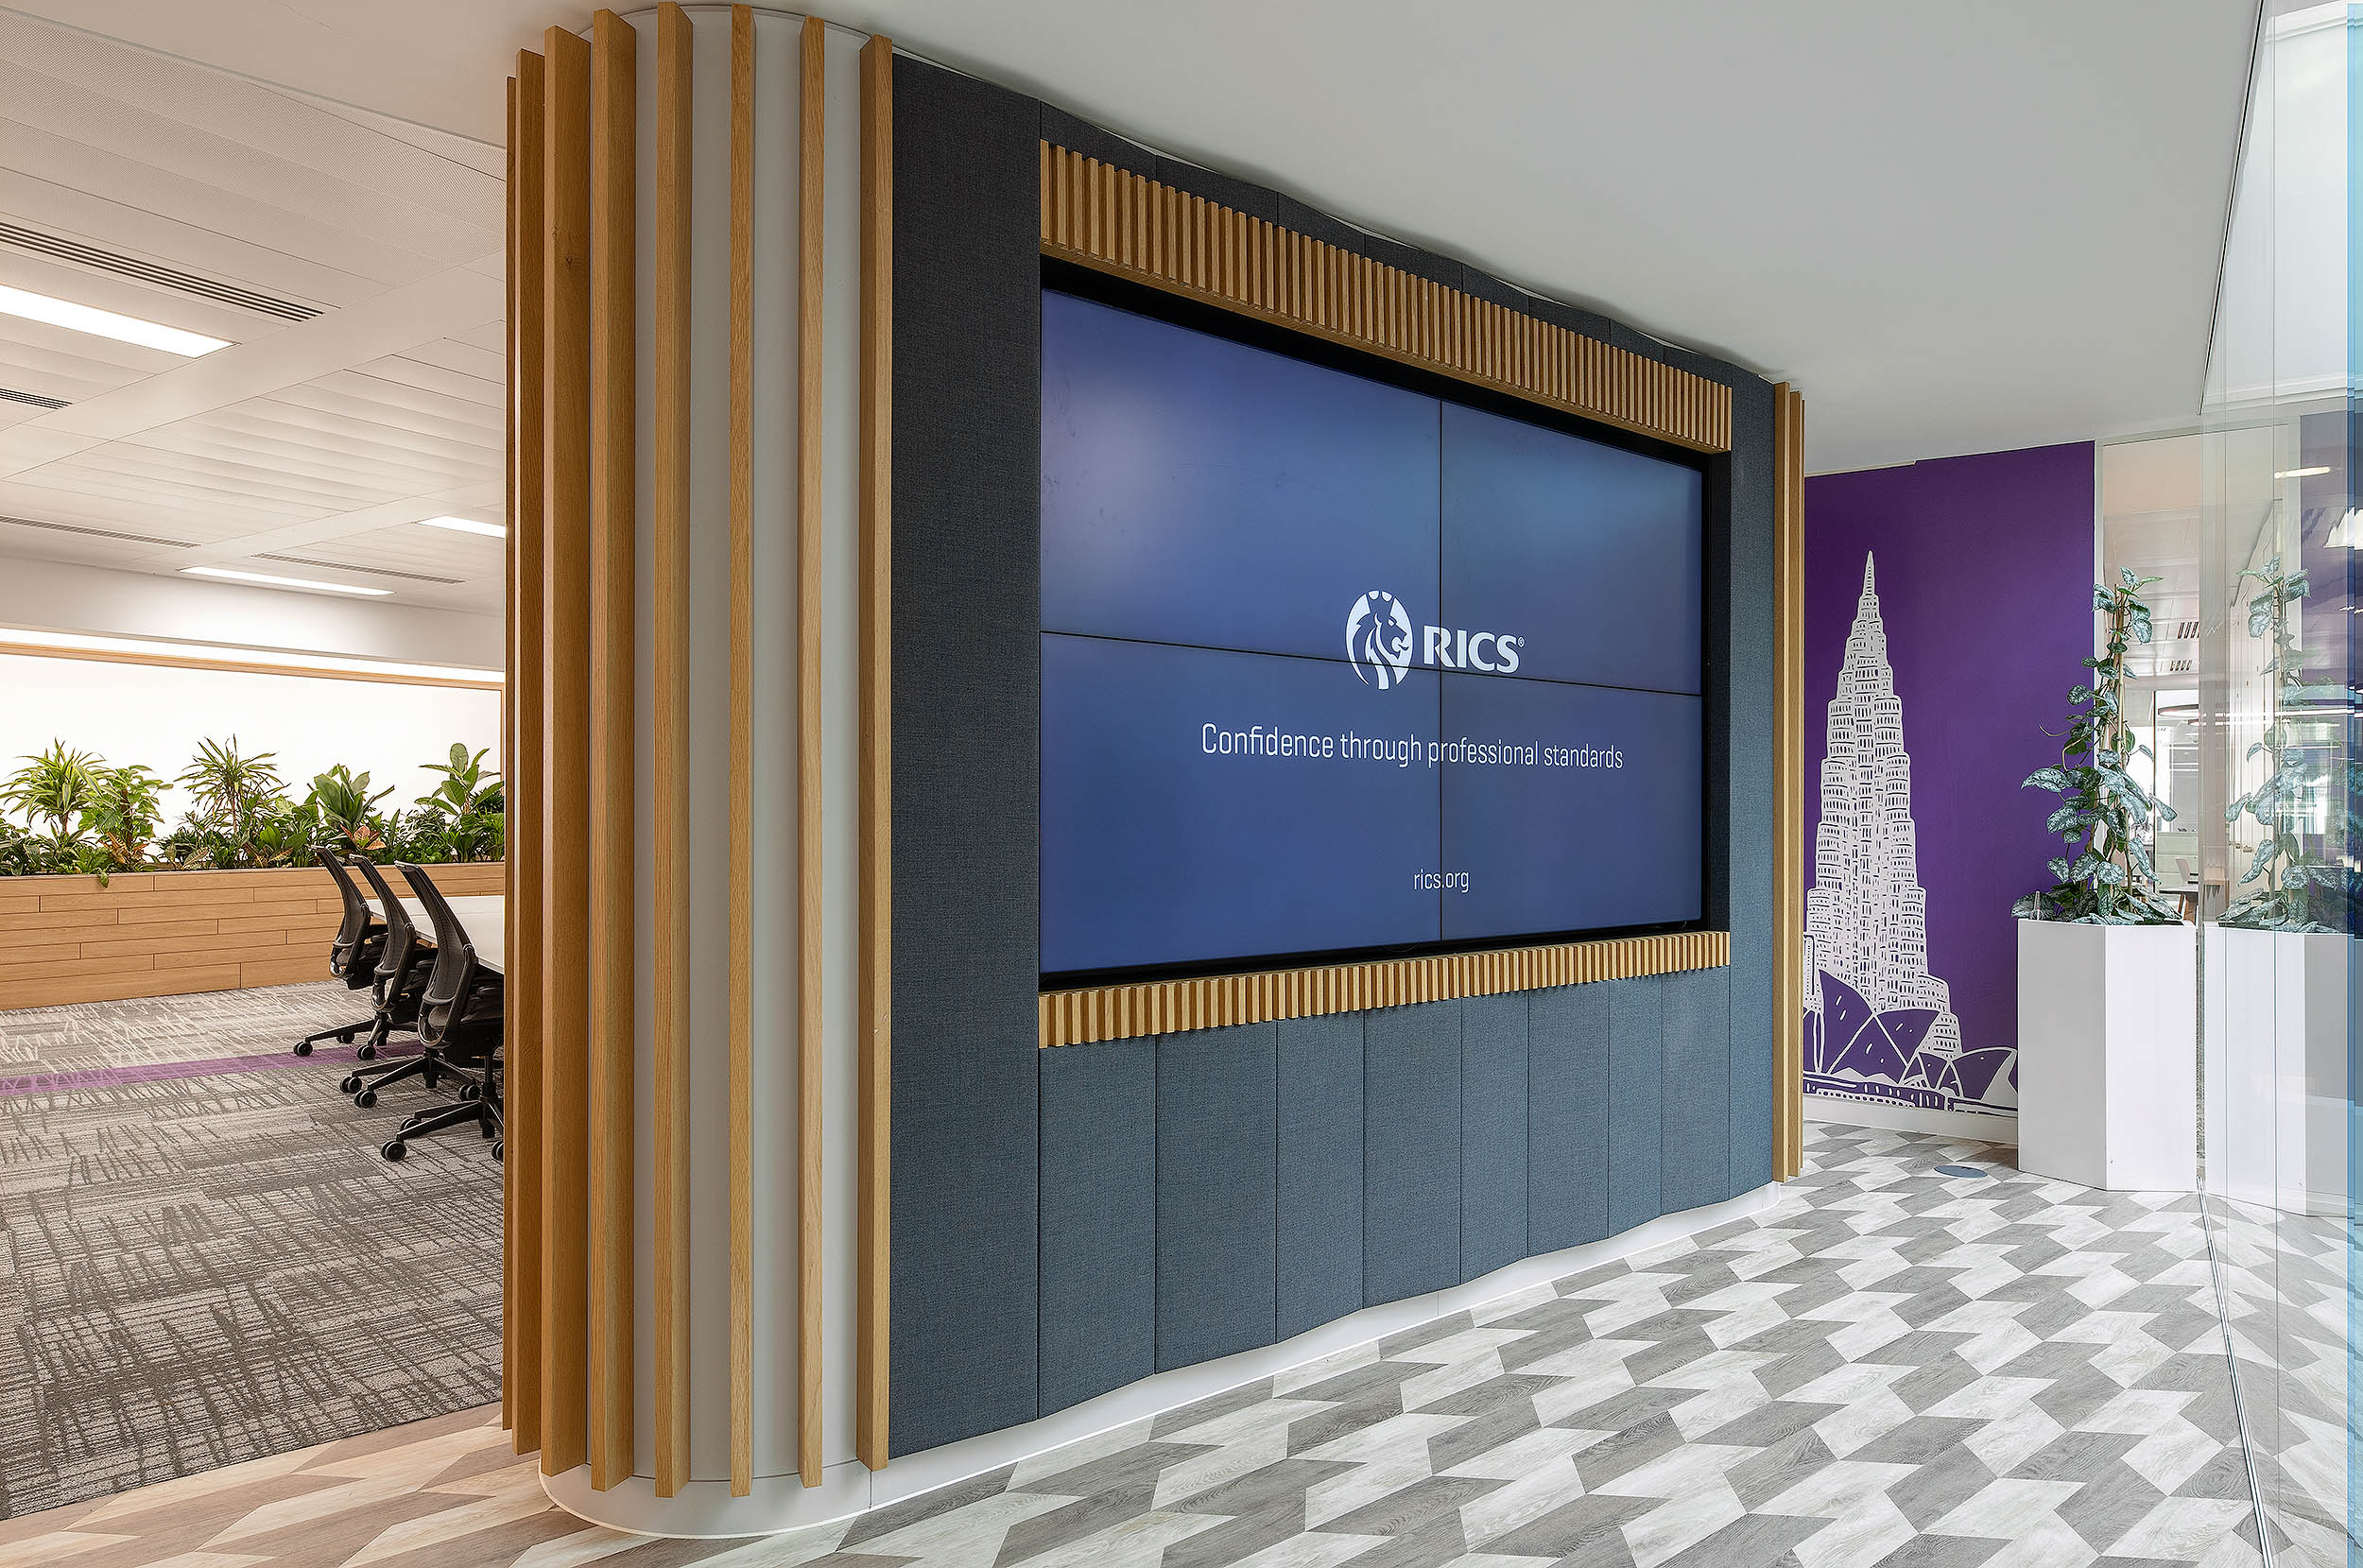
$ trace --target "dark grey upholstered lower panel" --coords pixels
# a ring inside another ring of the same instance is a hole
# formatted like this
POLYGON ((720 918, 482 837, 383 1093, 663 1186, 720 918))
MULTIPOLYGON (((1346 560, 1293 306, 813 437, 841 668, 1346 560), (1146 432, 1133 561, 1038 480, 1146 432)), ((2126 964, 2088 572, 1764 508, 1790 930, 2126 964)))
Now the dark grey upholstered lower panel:
POLYGON ((1608 1223, 1611 1234, 1628 1230, 1662 1214, 1662 976, 1643 976, 1607 982, 1610 996, 1609 1150, 1610 1195, 1608 1223))
POLYGON ((1365 1015, 1364 1223, 1363 1303, 1377 1304, 1448 1287, 1459 1281, 1461 1002, 1448 1001, 1372 1011, 1365 1015))
POLYGON ((1278 1336, 1287 1338, 1358 1309, 1363 1303, 1364 1182, 1364 1013, 1281 1021, 1276 1026, 1278 1336))
POLYGON ((1730 761, 1728 863, 1732 957, 1728 976, 1731 1051, 1730 1190, 1734 1196, 1771 1181, 1773 938, 1775 925, 1772 800, 1775 693, 1772 677, 1774 602, 1772 388, 1758 377, 1733 372, 1733 435, 1731 472, 1728 754, 1730 761))
POLYGON ((1461 1280, 1469 1280, 1506 1266, 1527 1254, 1528 998, 1521 992, 1467 998, 1462 1004, 1461 1095, 1461 1280))
POLYGON ((1527 1148, 1527 1251, 1529 1255, 1600 1240, 1608 1234, 1610 988, 1592 984, 1545 989, 1529 993, 1529 1075, 1527 1148))
POLYGON ((1667 975, 1663 982, 1663 1110, 1661 1157, 1662 1211, 1671 1213, 1721 1201, 1730 1195, 1730 1049, 1727 969, 1712 969, 1667 975))
POLYGON ((1164 1370, 1269 1344, 1277 1337, 1275 1024, 1264 1023, 1163 1037, 1158 1042, 1156 1068, 1156 1366, 1164 1370))
POLYGON ((1037 1076, 1036 1049, 1039 509, 1039 252, 1036 105, 1004 90, 900 57, 896 69, 893 470, 893 1029, 889 1441, 902 1454, 1031 1419, 1036 1414, 1037 1076))
POLYGON ((1046 1415, 1155 1370, 1158 1280, 1157 1211, 1158 1044, 1152 1038, 1042 1052, 1041 1089, 1040 1411, 1046 1415))

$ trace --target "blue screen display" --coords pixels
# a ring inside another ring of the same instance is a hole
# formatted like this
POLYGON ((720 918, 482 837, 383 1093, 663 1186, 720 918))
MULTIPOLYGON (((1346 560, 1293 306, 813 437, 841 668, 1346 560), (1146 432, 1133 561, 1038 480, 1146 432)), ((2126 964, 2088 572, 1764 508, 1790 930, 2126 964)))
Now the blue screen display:
POLYGON ((1696 922, 1703 915, 1702 478, 1698 471, 1046 289, 1043 311, 1041 814, 1041 970, 1053 975, 1164 968, 1696 922))

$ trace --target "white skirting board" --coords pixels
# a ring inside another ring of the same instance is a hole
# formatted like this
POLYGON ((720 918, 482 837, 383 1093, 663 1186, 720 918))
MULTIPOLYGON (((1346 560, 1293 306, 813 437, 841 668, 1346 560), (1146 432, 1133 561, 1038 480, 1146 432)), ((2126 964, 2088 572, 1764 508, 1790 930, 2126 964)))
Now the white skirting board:
POLYGON ((634 1476, 602 1493, 591 1489, 587 1465, 543 1480, 546 1492, 560 1507, 591 1523, 642 1534, 702 1538, 765 1534, 830 1522, 946 1487, 988 1472, 1138 1425, 1163 1412, 1386 1337, 1433 1319, 1477 1307, 1766 1211, 1779 1199, 1778 1185, 1768 1185, 1719 1203, 1664 1215, 1603 1241, 1530 1257, 1457 1287, 1362 1310, 1274 1345, 1150 1376, 1039 1420, 905 1456, 873 1473, 856 1462, 829 1466, 820 1487, 807 1490, 794 1474, 756 1478, 749 1497, 731 1497, 727 1481, 692 1482, 671 1499, 657 1499, 648 1479, 634 1476))
POLYGON ((2011 1146, 2018 1142, 2017 1117, 1896 1105, 1810 1094, 1803 1096, 1803 1117, 1810 1122, 1923 1134, 2011 1146))

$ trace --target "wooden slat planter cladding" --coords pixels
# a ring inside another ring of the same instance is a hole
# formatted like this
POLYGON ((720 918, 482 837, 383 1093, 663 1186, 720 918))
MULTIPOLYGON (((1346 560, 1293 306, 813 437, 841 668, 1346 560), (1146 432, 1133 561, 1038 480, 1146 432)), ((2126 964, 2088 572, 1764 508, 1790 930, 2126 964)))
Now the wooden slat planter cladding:
MULTIPOLYGON (((0 1009, 243 989, 329 978, 328 951, 342 916, 342 902, 326 870, 313 867, 264 870, 139 872, 112 876, 104 887, 93 876, 66 875, 0 878, 0 1009)), ((434 867, 430 872, 448 896, 502 893, 505 867, 497 862, 434 867)))

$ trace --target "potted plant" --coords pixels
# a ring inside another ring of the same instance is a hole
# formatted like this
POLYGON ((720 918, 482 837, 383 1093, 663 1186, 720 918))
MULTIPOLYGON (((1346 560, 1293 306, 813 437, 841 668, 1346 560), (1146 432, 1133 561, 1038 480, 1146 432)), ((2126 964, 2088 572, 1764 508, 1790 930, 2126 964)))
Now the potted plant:
POLYGON ((2102 654, 2082 661, 2091 674, 2068 694, 2072 708, 2058 764, 2037 769, 2024 784, 2061 798, 2046 822, 2063 849, 2048 865, 2055 885, 2017 900, 2012 911, 2019 919, 2019 1159, 2022 1169, 2098 1188, 2192 1190, 2197 1174, 2195 933, 2157 895, 2147 836, 2173 813, 2134 780, 2129 766, 2147 750, 2137 747, 2123 707, 2127 652, 2151 640, 2150 612, 2139 595, 2153 579, 2126 570, 2114 584, 2095 585, 2093 604, 2108 626, 2102 654))
POLYGON ((87 812, 95 805, 104 765, 91 752, 70 749, 61 741, 54 741, 46 750, 21 759, 23 766, 0 786, 0 802, 20 811, 30 830, 47 829, 45 837, 27 836, 25 852, 26 862, 36 871, 104 873, 110 863, 103 850, 89 840, 83 824, 87 812))
MULTIPOLYGON (((2286 572, 2276 556, 2234 580, 2257 584, 2247 603, 2249 636, 2266 645, 2267 722, 2244 761, 2263 766, 2255 784, 2226 806, 2226 825, 2236 837, 2244 817, 2252 824, 2253 850, 2236 887, 2245 891, 2206 932, 2211 1033, 2221 1046, 2210 1094, 2211 1137, 2228 1196, 2297 1213, 2343 1214, 2346 1200, 2347 965, 2354 876, 2334 853, 2325 796, 2335 738, 2306 737, 2303 727, 2345 724, 2346 690, 2310 685, 2295 614, 2310 590, 2305 571, 2286 572)), ((2351 802, 2363 771, 2349 764, 2337 824, 2351 837, 2357 827, 2351 802)))

